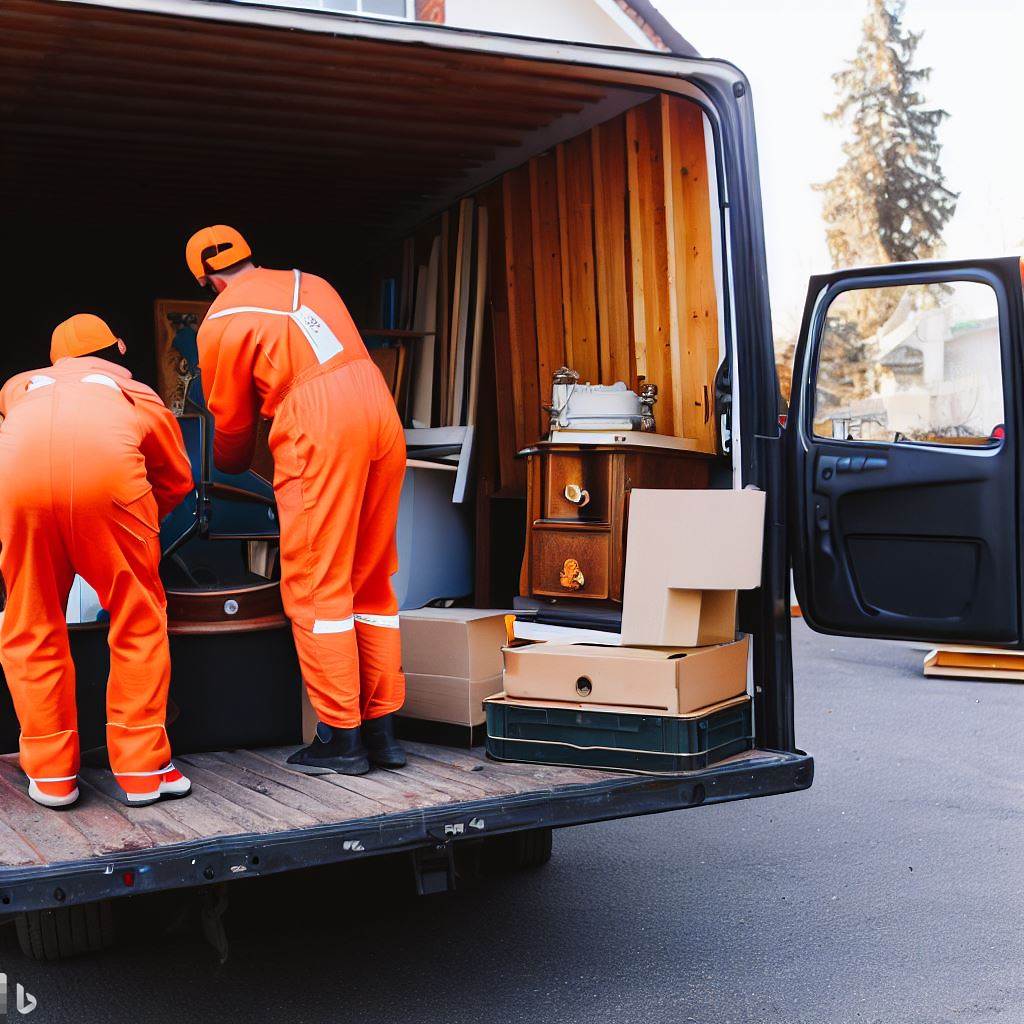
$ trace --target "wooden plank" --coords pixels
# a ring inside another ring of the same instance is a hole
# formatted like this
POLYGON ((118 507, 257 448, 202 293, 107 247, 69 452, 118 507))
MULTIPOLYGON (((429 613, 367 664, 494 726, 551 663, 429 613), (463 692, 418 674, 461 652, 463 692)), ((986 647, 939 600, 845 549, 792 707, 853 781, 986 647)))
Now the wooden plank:
MULTIPOLYGON (((418 809, 429 804, 421 787, 402 781, 389 779, 386 783, 373 773, 365 776, 355 776, 329 775, 317 776, 316 780, 354 794, 382 807, 389 813, 418 809)), ((281 748, 267 748, 259 752, 264 756, 283 762, 296 748, 292 746, 281 748)))
POLYGON ((433 800, 438 804, 447 804, 473 801, 483 799, 490 795, 486 790, 466 779, 434 771, 430 762, 421 762, 412 756, 407 765, 398 769, 387 769, 384 773, 385 777, 395 776, 406 782, 410 782, 426 788, 433 794, 433 800))
POLYGON ((74 827, 69 814, 54 811, 36 804, 27 794, 27 780, 20 770, 4 757, 0 762, 0 793, 5 821, 27 846, 36 851, 41 861, 45 863, 63 862, 88 858, 94 854, 93 846, 80 831, 74 827))
POLYGON ((236 805, 261 816, 264 820, 263 828, 268 828, 272 831, 310 826, 320 823, 317 817, 283 802, 277 798, 282 792, 281 787, 269 782, 261 782, 259 777, 231 765, 225 764, 209 754, 192 754, 180 759, 188 767, 183 769, 192 781, 194 787, 199 785, 236 805))
POLYGON ((508 331, 511 367, 511 384, 516 415, 515 428, 515 446, 517 451, 539 440, 547 431, 539 388, 537 339, 535 317, 534 267, 532 242, 529 168, 524 166, 505 173, 503 180, 503 204, 506 257, 505 261, 508 304, 508 331))
MULTIPOLYGON (((509 336, 509 292, 506 277, 506 243, 504 221, 504 187, 500 178, 478 194, 478 202, 488 210, 488 291, 489 315, 487 320, 493 349, 491 362, 497 451, 499 467, 495 478, 502 488, 525 490, 525 468, 522 460, 516 458, 516 422, 517 410, 513 382, 512 359, 509 336)), ((485 366, 481 372, 489 372, 485 366)))
POLYGON ((522 784, 511 775, 503 775, 497 771, 477 770, 476 766, 471 770, 453 766, 440 759, 427 757, 411 752, 410 763, 416 765, 420 771, 425 772, 430 776, 468 787, 477 794, 473 799, 516 794, 524 791, 522 784))
POLYGON ((629 299, 630 264, 628 249, 628 194, 625 115, 594 128, 590 134, 594 193, 594 240, 601 382, 607 384, 623 381, 635 389, 635 367, 634 328, 629 299))
MULTIPOLYGON (((89 801, 104 802, 116 809, 121 816, 129 819, 132 824, 143 829, 149 837, 153 846, 171 845, 204 837, 202 833, 192 826, 179 821, 167 813, 168 800, 145 806, 128 808, 121 804, 119 795, 115 791, 116 783, 108 769, 85 768, 80 772, 79 785, 84 799, 88 796, 89 801)), ((78 814, 77 808, 73 816, 78 814)))
POLYGON ((450 213, 446 209, 441 216, 441 223, 439 257, 439 269, 437 277, 437 299, 438 321, 436 325, 437 335, 437 345, 435 350, 432 424, 443 426, 447 395, 447 376, 446 372, 451 331, 449 300, 449 286, 451 278, 451 234, 450 213))
POLYGON ((631 284, 637 376, 659 386, 660 398, 655 411, 658 432, 666 434, 676 433, 673 405, 672 342, 673 324, 667 224, 663 144, 659 97, 627 111, 627 155, 632 266, 631 284))
POLYGON ((514 779, 526 783, 521 791, 528 792, 546 789, 552 786, 571 785, 597 781, 603 778, 613 778, 617 774, 596 769, 578 769, 552 766, 499 762, 489 760, 482 748, 466 751, 434 745, 404 742, 405 748, 420 757, 471 772, 494 776, 509 781, 514 779))
MULTIPOLYGON (((177 834, 178 830, 157 826, 152 833, 141 820, 136 819, 127 806, 122 803, 119 795, 109 795, 90 785, 84 771, 80 780, 80 798, 67 819, 86 839, 95 855, 147 849, 164 841, 164 837, 170 832, 177 834)), ((110 772, 105 772, 112 788, 118 786, 110 772)))
POLYGON ((469 309, 473 239, 473 221, 474 199, 467 198, 460 201, 458 213, 458 231, 455 262, 455 273, 452 296, 451 333, 452 337, 449 354, 446 422, 450 425, 462 424, 466 344, 469 327, 469 309))
POLYGON ((338 811, 299 787, 282 781, 271 769, 269 762, 260 762, 254 765, 241 759, 236 751, 196 756, 201 757, 204 766, 218 776, 261 796, 266 797, 287 809, 287 813, 297 811, 313 821, 324 824, 338 821, 338 811))
POLYGON ((489 226, 488 209, 482 205, 477 212, 477 231, 474 307, 472 326, 469 371, 468 405, 465 416, 465 423, 471 426, 476 425, 483 338, 484 315, 488 292, 489 226))
POLYGON ((420 267, 419 281, 414 320, 414 329, 426 332, 414 351, 415 377, 413 387, 412 416, 416 424, 427 427, 432 426, 431 409, 433 389, 434 371, 437 319, 438 278, 440 254, 440 237, 436 236, 431 243, 429 259, 426 265, 420 267))
POLYGON ((583 382, 599 383, 601 379, 596 301, 593 170, 589 136, 581 135, 558 146, 556 150, 557 184, 563 306, 566 363, 578 371, 583 382))
MULTIPOLYGON (((531 223, 533 255, 536 337, 538 357, 538 393, 543 406, 550 403, 553 374, 566 363, 565 336, 563 305, 561 241, 559 221, 556 155, 549 152, 534 158, 529 162, 531 223)), ((540 434, 547 434, 548 417, 538 408, 540 434)))
POLYGON ((365 798, 355 793, 325 784, 320 777, 306 775, 291 768, 283 760, 279 761, 266 755, 265 751, 251 751, 237 750, 230 755, 236 762, 249 768, 258 774, 334 810, 334 820, 380 816, 386 809, 379 803, 365 798))
POLYGON ((661 96, 661 105, 665 155, 666 190, 669 227, 670 277, 674 277, 671 298, 675 306, 672 338, 673 376, 673 418, 678 435, 697 440, 697 450, 715 454, 717 447, 714 408, 714 379, 719 360, 718 312, 715 279, 707 156, 702 112, 697 105, 679 97, 661 96))

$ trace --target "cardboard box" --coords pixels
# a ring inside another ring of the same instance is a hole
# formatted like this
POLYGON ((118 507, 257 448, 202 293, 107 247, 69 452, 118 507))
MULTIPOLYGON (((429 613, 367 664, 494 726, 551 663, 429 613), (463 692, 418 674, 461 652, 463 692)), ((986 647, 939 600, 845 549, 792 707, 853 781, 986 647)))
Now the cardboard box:
MULTIPOLYGON (((423 608, 400 612, 400 625, 403 668, 406 678, 406 702, 398 714, 402 718, 464 726, 471 730, 485 722, 482 699, 502 690, 502 648, 507 640, 503 611, 490 609, 445 608, 423 608)), ((302 688, 302 716, 304 741, 310 743, 316 727, 316 717, 302 688)))
POLYGON ((454 677, 470 680, 481 680, 500 675, 502 670, 501 651, 506 642, 504 619, 505 612, 500 610, 460 608, 424 608, 400 612, 403 669, 407 674, 454 677))
POLYGON ((746 693, 749 640, 745 638, 724 645, 690 648, 636 648, 547 643, 505 649, 504 693, 510 698, 635 709, 673 715, 685 715, 746 693))
POLYGON ((500 674, 480 680, 469 680, 457 677, 439 676, 406 673, 406 700, 400 714, 404 717, 471 727, 483 724, 485 717, 482 700, 502 691, 502 678, 500 674))
POLYGON ((764 492, 749 490, 636 490, 631 491, 630 499, 621 640, 622 645, 696 647, 732 641, 735 637, 736 591, 760 586, 765 502, 764 492))

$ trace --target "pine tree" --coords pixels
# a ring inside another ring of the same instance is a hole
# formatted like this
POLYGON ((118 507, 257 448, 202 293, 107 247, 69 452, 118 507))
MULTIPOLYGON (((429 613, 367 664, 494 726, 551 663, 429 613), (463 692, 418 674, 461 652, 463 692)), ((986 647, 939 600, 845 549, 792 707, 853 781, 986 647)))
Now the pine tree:
MULTIPOLYGON (((913 68, 915 52, 923 34, 910 32, 902 27, 903 0, 869 0, 861 42, 852 61, 833 76, 840 100, 827 119, 847 126, 851 136, 843 148, 845 160, 832 180, 814 187, 823 193, 828 246, 835 267, 894 262, 934 257, 941 248, 943 229, 956 209, 957 194, 947 189, 940 161, 939 127, 948 115, 943 109, 927 108, 919 87, 930 78, 931 68, 913 68)), ((884 324, 895 308, 894 290, 864 290, 854 319, 861 339, 869 337, 884 324)))

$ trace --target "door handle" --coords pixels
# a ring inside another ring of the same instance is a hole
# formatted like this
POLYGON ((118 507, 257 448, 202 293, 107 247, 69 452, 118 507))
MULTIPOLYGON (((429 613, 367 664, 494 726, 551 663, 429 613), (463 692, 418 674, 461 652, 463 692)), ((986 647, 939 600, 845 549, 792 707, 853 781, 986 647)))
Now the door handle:
POLYGON ((831 534, 831 524, 828 506, 824 501, 815 500, 815 523, 817 544, 821 553, 834 562, 835 558, 831 534))
POLYGON ((885 469, 888 464, 888 458, 884 456, 867 456, 863 455, 845 456, 821 455, 818 460, 817 470, 819 490, 821 484, 830 481, 834 476, 869 471, 875 471, 885 469))

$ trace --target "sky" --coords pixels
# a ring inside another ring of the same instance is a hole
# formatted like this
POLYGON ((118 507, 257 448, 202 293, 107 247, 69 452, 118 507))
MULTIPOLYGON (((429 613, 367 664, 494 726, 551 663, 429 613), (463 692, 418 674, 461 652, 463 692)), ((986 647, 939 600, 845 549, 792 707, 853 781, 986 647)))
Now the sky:
MULTIPOLYGON (((757 130, 772 306, 777 339, 796 335, 809 275, 831 269, 821 212, 822 195, 811 190, 812 183, 829 180, 841 162, 842 128, 824 121, 823 113, 834 106, 835 94, 830 75, 856 52, 867 0, 653 0, 658 7, 703 56, 725 58, 742 69, 751 82, 757 130)), ((942 107, 951 115, 939 131, 947 186, 960 193, 957 211, 945 230, 946 257, 953 258, 1024 254, 1024 124, 1020 111, 1021 93, 1020 68, 1024 60, 1024 0, 906 0, 903 26, 925 32, 917 51, 917 66, 932 66, 932 78, 923 88, 928 105, 942 107)))

